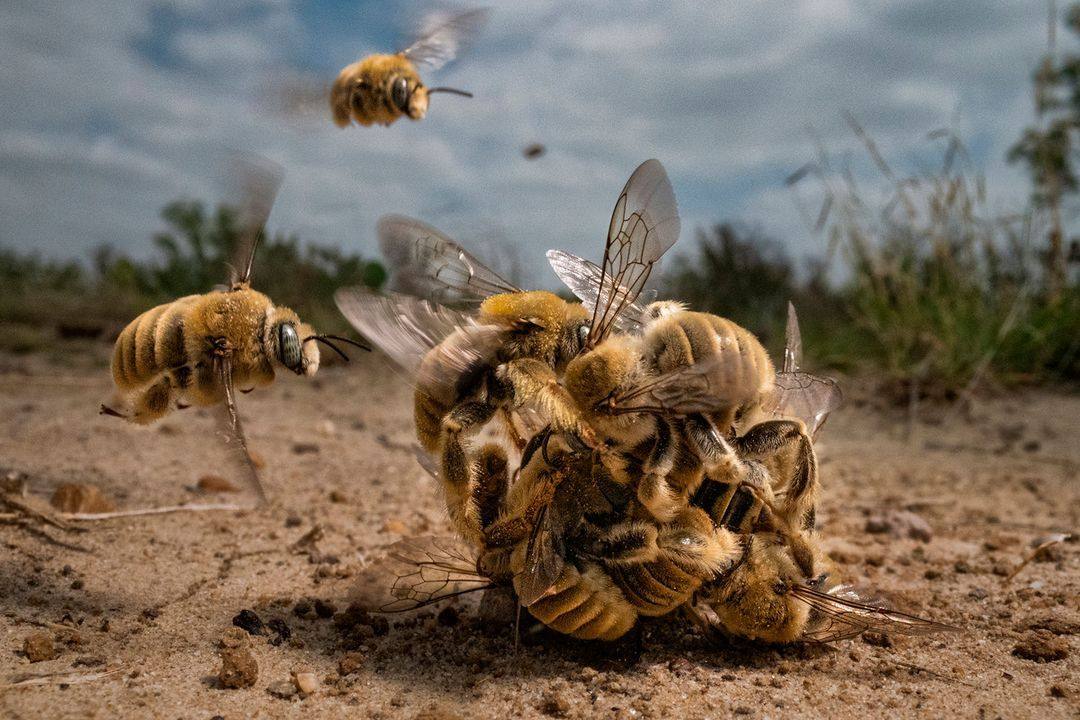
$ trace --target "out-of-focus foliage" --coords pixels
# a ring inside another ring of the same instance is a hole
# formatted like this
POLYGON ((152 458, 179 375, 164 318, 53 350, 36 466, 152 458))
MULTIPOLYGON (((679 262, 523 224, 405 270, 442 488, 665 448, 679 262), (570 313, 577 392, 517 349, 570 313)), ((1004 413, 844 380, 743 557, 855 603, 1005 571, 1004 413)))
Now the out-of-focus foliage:
MULTIPOLYGON (((235 211, 223 206, 209 213, 200 202, 183 201, 170 204, 161 213, 169 228, 152 238, 160 257, 149 261, 136 261, 105 246, 94 251, 90 268, 76 262, 56 263, 0 247, 0 322, 43 328, 53 327, 63 336, 111 335, 145 308, 186 295, 206 292, 228 282, 234 251, 240 239, 235 211)), ((293 308, 303 319, 325 332, 349 330, 332 304, 332 293, 341 286, 363 284, 377 289, 387 276, 383 265, 334 248, 312 244, 302 245, 295 236, 262 237, 253 272, 253 286, 271 297, 275 303, 293 308)))

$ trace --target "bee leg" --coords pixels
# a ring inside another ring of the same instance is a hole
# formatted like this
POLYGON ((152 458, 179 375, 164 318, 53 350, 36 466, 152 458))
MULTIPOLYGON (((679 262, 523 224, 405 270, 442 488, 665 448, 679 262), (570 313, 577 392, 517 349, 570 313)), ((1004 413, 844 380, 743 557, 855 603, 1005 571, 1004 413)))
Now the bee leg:
POLYGON ((585 520, 578 529, 575 544, 583 555, 609 565, 634 565, 649 562, 655 559, 660 550, 657 545, 658 531, 654 524, 641 522, 620 522, 603 528, 585 520))
POLYGON ((477 506, 481 528, 486 528, 494 522, 502 510, 509 483, 508 462, 505 450, 497 445, 488 445, 481 449, 477 457, 476 466, 477 472, 475 486, 473 493, 474 501, 477 506))
POLYGON ((556 466, 543 471, 527 504, 521 512, 512 516, 500 518, 483 530, 483 540, 488 547, 507 547, 523 541, 528 538, 541 515, 553 498, 558 487, 566 477, 567 469, 556 466))
POLYGON ((580 411, 572 396, 559 382, 554 370, 546 364, 535 359, 523 358, 504 363, 497 368, 496 375, 499 380, 509 385, 516 403, 531 402, 539 407, 557 431, 577 433, 590 449, 600 449, 602 445, 591 428, 580 418, 580 411))
POLYGON ((649 457, 642 468, 644 473, 637 486, 637 496, 640 503, 659 521, 666 522, 672 519, 681 505, 677 502, 677 492, 666 479, 673 469, 677 454, 677 444, 673 442, 673 436, 670 425, 666 422, 658 422, 657 427, 657 438, 649 457))
POLYGON ((773 489, 778 495, 782 493, 784 498, 779 511, 791 524, 807 530, 813 529, 816 519, 816 504, 819 485, 816 455, 810 438, 801 422, 786 420, 775 420, 761 423, 753 427, 743 436, 735 440, 741 456, 757 459, 764 463, 778 485, 773 489))
POLYGON ((708 642, 713 645, 720 646, 727 645, 731 637, 723 627, 723 626, 707 617, 702 611, 698 609, 692 599, 679 607, 681 614, 700 630, 708 642))
POLYGON ((174 389, 170 377, 166 374, 157 382, 151 385, 137 395, 134 401, 133 414, 129 419, 138 424, 147 424, 151 423, 167 414, 172 407, 174 396, 174 389))
POLYGON ((442 421, 442 435, 441 470, 439 477, 444 489, 446 506, 455 527, 466 537, 474 541, 480 540, 483 529, 480 509, 476 501, 476 469, 461 439, 461 434, 468 429, 484 423, 494 415, 496 408, 486 403, 478 402, 464 402, 454 407, 442 421))
POLYGON ((104 404, 101 404, 99 410, 99 414, 109 416, 125 419, 129 419, 127 415, 116 410, 104 404))
POLYGON ((504 406, 500 410, 500 414, 503 419, 509 438, 519 452, 523 451, 527 445, 527 441, 522 437, 515 424, 513 414, 508 408, 504 406))

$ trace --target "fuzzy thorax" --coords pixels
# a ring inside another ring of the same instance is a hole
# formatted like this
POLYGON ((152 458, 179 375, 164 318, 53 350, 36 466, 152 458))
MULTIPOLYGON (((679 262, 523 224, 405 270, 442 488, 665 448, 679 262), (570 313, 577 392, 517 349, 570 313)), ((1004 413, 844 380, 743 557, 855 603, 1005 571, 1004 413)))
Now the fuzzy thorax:
POLYGON ((502 351, 506 358, 535 358, 555 367, 572 358, 570 345, 574 343, 576 329, 583 325, 587 318, 587 312, 580 304, 570 303, 547 291, 500 293, 487 298, 481 305, 479 312, 481 323, 508 326, 512 331, 502 351))

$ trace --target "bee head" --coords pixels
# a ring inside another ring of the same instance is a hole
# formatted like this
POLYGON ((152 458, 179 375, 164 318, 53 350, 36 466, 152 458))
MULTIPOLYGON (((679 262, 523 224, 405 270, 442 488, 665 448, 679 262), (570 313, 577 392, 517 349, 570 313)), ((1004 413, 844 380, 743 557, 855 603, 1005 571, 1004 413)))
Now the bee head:
POLYGON ((390 85, 390 99, 395 108, 413 120, 419 120, 425 117, 428 107, 428 90, 417 78, 399 74, 391 76, 390 85))
POLYGON ((263 340, 267 355, 291 371, 299 375, 314 375, 318 369, 320 361, 319 349, 315 343, 308 340, 315 334, 311 326, 301 322, 295 312, 285 308, 277 307, 272 309, 268 330, 263 340))
POLYGON ((802 556, 807 550, 793 549, 781 538, 759 533, 748 540, 742 559, 710 586, 706 594, 706 601, 716 614, 727 631, 739 637, 773 643, 789 643, 799 638, 806 627, 810 614, 810 607, 791 593, 791 588, 798 584, 814 581, 813 570, 802 556))

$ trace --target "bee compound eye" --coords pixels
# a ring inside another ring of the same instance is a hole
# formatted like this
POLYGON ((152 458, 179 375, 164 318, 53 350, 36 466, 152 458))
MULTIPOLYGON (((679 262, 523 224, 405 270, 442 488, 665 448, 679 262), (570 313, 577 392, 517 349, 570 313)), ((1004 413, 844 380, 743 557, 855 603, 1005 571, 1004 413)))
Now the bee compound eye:
POLYGON ((302 364, 302 351, 299 337, 294 326, 283 322, 278 328, 278 360, 286 367, 294 371, 298 372, 302 364))
POLYGON ((394 105, 403 112, 408 112, 409 93, 408 84, 406 78, 399 76, 394 79, 391 90, 391 98, 394 105))

